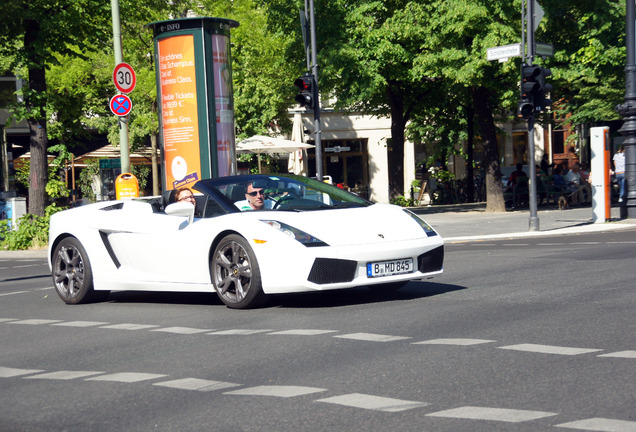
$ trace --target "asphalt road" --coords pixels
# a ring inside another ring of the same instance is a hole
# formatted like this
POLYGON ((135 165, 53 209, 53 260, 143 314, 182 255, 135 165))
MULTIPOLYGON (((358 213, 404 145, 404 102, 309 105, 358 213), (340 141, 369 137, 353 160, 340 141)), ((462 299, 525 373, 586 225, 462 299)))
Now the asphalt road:
POLYGON ((425 431, 532 431, 553 430, 636 431, 636 415, 635 230, 606 233, 499 241, 470 242, 446 246, 445 274, 429 282, 413 282, 398 292, 379 294, 366 289, 275 297, 266 308, 248 311, 227 310, 214 295, 133 293, 113 293, 107 302, 68 307, 54 293, 44 258, 0 258, 0 431, 425 431))

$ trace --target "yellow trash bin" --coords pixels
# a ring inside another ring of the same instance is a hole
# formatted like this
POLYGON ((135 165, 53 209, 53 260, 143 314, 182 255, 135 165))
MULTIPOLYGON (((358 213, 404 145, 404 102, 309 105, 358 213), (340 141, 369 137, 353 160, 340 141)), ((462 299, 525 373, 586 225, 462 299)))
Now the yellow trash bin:
POLYGON ((139 197, 139 190, 138 181, 136 177, 132 174, 128 173, 121 173, 117 178, 115 183, 116 199, 121 199, 134 198, 139 197))

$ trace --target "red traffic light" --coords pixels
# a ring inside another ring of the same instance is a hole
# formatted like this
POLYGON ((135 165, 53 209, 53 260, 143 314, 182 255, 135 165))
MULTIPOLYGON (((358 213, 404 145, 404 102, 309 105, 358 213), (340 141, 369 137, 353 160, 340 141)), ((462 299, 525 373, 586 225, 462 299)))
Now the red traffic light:
POLYGON ((314 108, 314 84, 313 76, 309 75, 305 75, 295 80, 294 85, 298 88, 300 92, 295 98, 296 102, 302 106, 307 107, 314 108))

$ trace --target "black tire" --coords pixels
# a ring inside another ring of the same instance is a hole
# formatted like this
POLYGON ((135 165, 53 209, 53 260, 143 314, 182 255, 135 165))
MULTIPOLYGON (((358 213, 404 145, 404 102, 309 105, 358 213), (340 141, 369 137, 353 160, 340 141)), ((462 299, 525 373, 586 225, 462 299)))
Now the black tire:
POLYGON ((58 294, 65 303, 70 304, 77 304, 86 303, 107 296, 109 292, 101 292, 96 296, 93 286, 93 280, 91 266, 86 251, 78 240, 73 237, 66 237, 55 248, 52 258, 52 276, 55 289, 58 294))
POLYGON ((223 303, 230 308, 241 309, 253 308, 263 304, 267 297, 263 292, 259 267, 255 255, 244 238, 235 234, 230 234, 222 239, 218 244, 213 253, 210 266, 212 280, 217 294, 223 303))

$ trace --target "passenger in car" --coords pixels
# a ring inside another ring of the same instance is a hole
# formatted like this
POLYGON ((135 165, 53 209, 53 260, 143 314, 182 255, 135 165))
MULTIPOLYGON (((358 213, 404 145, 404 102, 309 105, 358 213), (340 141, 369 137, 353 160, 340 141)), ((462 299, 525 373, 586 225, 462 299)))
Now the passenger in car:
POLYGON ((179 189, 178 189, 175 194, 175 202, 188 202, 192 204, 192 205, 196 205, 196 203, 194 195, 192 191, 187 187, 183 187, 179 189))

